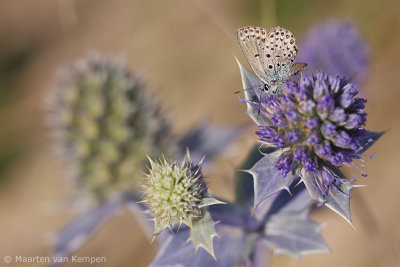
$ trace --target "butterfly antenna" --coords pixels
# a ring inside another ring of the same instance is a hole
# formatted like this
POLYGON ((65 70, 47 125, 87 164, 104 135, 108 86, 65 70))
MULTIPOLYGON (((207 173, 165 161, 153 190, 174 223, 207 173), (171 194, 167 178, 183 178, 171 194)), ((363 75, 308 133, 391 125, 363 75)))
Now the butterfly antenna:
POLYGON ((256 86, 251 86, 247 88, 245 88, 241 90, 235 91, 234 94, 237 94, 241 92, 241 91, 256 90, 262 90, 263 86, 264 85, 254 85, 256 86))

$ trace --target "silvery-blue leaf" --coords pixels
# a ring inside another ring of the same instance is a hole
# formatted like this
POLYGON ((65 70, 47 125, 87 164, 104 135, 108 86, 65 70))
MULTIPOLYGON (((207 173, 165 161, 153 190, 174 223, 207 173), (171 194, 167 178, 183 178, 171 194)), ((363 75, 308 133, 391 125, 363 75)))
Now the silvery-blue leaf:
MULTIPOLYGON (((76 217, 75 219, 68 224, 58 233, 57 238, 55 250, 53 254, 54 257, 64 257, 69 255, 77 251, 100 226, 104 224, 111 216, 117 209, 120 205, 120 200, 114 200, 99 206, 97 206, 76 217)), ((59 266, 61 263, 54 262, 51 266, 59 266)))
POLYGON ((275 253, 284 253, 296 257, 313 253, 327 252, 328 248, 322 238, 320 232, 322 227, 318 224, 308 219, 307 217, 312 199, 303 184, 298 184, 296 180, 290 187, 291 195, 285 191, 280 192, 271 204, 270 208, 263 221, 265 229, 265 241, 275 253))
POLYGON ((350 201, 350 191, 354 186, 344 176, 339 169, 332 166, 330 167, 343 179, 340 179, 340 183, 335 190, 330 189, 326 195, 322 199, 322 192, 320 188, 317 184, 314 177, 313 178, 310 174, 303 170, 301 171, 302 175, 301 176, 304 183, 306 187, 312 198, 324 204, 332 210, 341 216, 349 222, 351 222, 350 201))
POLYGON ((265 223, 265 234, 264 238, 274 252, 278 254, 284 253, 296 257, 316 253, 328 252, 329 250, 320 233, 323 226, 312 221, 307 218, 311 201, 310 195, 305 189, 304 185, 301 184, 296 186, 292 185, 291 190, 293 197, 286 192, 281 192, 275 199, 266 217, 265 223))
POLYGON ((260 96, 262 92, 261 90, 264 86, 263 82, 252 72, 245 67, 238 61, 237 61, 241 73, 243 89, 244 89, 245 100, 247 107, 247 113, 257 125, 261 125, 266 126, 270 125, 268 118, 261 112, 259 112, 260 109, 256 107, 260 101, 260 96))
MULTIPOLYGON (((236 203, 245 207, 249 207, 252 206, 254 199, 254 186, 252 176, 246 172, 238 171, 235 178, 235 193, 236 203)), ((245 161, 238 169, 241 170, 245 170, 251 168, 258 161, 263 157, 263 153, 270 153, 274 151, 274 148, 269 147, 264 149, 258 146, 254 146, 248 155, 245 161)))
POLYGON ((361 138, 360 143, 361 141, 362 150, 360 150, 360 153, 362 153, 369 149, 374 143, 380 139, 380 137, 386 132, 375 132, 367 131, 365 135, 361 138))
POLYGON ((272 195, 284 189, 289 190, 289 187, 292 183, 298 176, 292 174, 290 171, 285 178, 282 174, 278 169, 274 168, 282 152, 278 150, 268 154, 265 154, 263 158, 256 163, 252 168, 245 171, 253 175, 254 189, 254 208, 256 208, 263 200, 272 195))
POLYGON ((266 225, 264 238, 276 255, 277 254, 287 254, 297 258, 305 255, 329 252, 329 249, 322 237, 320 233, 322 228, 320 224, 314 222, 307 218, 307 212, 302 212, 291 214, 292 213, 272 215, 266 225))
POLYGON ((213 243, 213 238, 218 236, 215 230, 215 223, 212 218, 209 212, 205 212, 201 218, 197 220, 192 223, 192 228, 190 231, 190 241, 194 244, 196 252, 198 251, 199 247, 201 247, 204 249, 216 260, 213 243))
POLYGON ((215 239, 214 244, 215 254, 218 261, 215 261, 212 256, 202 249, 198 250, 196 255, 194 246, 191 242, 187 242, 189 235, 189 230, 185 228, 174 234, 169 234, 168 238, 163 244, 160 250, 155 258, 149 266, 152 267, 204 267, 231 267, 242 262, 249 255, 253 240, 250 236, 244 234, 240 231, 237 231, 221 226, 217 228, 221 238, 215 239))
POLYGON ((197 127, 191 130, 182 137, 179 142, 180 152, 182 159, 185 155, 186 149, 189 148, 193 162, 199 162, 206 155, 206 159, 210 159, 215 156, 224 152, 232 145, 231 142, 242 133, 246 126, 226 127, 218 127, 213 125, 206 121, 199 123, 197 127))
POLYGON ((312 200, 309 193, 306 189, 303 183, 299 184, 296 180, 290 187, 291 195, 286 191, 281 191, 278 195, 273 201, 269 208, 269 209, 263 220, 264 222, 268 220, 271 216, 276 215, 294 214, 297 213, 308 212, 310 205, 312 200))

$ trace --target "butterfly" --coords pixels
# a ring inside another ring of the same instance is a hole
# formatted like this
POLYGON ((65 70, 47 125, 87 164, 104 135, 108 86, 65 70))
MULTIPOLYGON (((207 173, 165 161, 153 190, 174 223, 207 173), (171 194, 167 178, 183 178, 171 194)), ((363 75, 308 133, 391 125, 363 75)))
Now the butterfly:
POLYGON ((283 84, 288 78, 304 69, 308 65, 305 63, 294 63, 298 50, 294 36, 289 30, 279 27, 279 26, 269 30, 259 27, 248 26, 237 30, 237 37, 240 47, 250 66, 256 75, 265 85, 259 89, 269 92, 271 94, 279 93, 283 84))

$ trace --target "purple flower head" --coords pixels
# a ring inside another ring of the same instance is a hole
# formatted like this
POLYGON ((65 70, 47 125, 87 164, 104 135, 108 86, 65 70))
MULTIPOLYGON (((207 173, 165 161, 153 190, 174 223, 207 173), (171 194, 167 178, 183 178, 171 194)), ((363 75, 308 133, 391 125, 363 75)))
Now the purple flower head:
MULTIPOLYGON (((305 35, 300 45, 301 49, 297 58, 298 61, 308 63, 307 71, 323 70, 327 73, 337 74, 344 77, 351 77, 356 74, 356 80, 361 81, 366 77, 369 68, 368 64, 369 60, 369 47, 362 36, 358 28, 351 21, 341 20, 334 20, 319 24, 311 28, 305 35)), ((333 90, 340 86, 338 78, 336 81, 330 81, 333 90)))
POLYGON ((280 96, 267 96, 261 99, 261 111, 271 122, 271 126, 259 126, 259 131, 256 132, 260 140, 279 148, 284 149, 283 153, 276 164, 276 168, 286 175, 291 171, 297 171, 301 169, 313 173, 313 177, 318 177, 318 183, 324 192, 333 186, 337 179, 334 172, 325 170, 327 165, 339 167, 343 165, 354 165, 353 160, 361 158, 360 149, 360 139, 364 136, 365 130, 366 115, 364 108, 366 100, 356 97, 357 91, 355 86, 347 82, 344 78, 329 76, 322 72, 318 72, 313 75, 304 75, 301 79, 299 84, 292 81, 283 86, 284 95, 280 96))

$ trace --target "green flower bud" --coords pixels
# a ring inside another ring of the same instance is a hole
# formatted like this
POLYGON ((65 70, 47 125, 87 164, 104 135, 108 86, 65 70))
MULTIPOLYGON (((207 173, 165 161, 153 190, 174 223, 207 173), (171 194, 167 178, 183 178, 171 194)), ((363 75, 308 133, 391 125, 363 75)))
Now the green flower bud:
POLYGON ((147 176, 142 183, 143 191, 143 201, 149 208, 149 212, 153 217, 155 223, 154 230, 154 235, 158 235, 163 230, 173 224, 185 224, 192 228, 192 220, 202 216, 201 209, 203 200, 208 197, 206 184, 201 173, 201 162, 194 166, 188 153, 182 163, 175 162, 170 162, 164 159, 158 163, 150 159, 151 167, 147 176))
POLYGON ((73 176, 80 184, 80 188, 91 193, 98 202, 104 200, 112 194, 135 188, 147 162, 146 155, 157 156, 162 154, 171 155, 175 150, 176 142, 171 135, 169 126, 159 112, 159 107, 141 80, 137 77, 131 75, 124 64, 116 59, 109 59, 93 54, 82 60, 77 61, 68 71, 64 71, 58 78, 56 87, 50 98, 51 124, 64 157, 68 160, 67 167, 73 171, 73 176))

